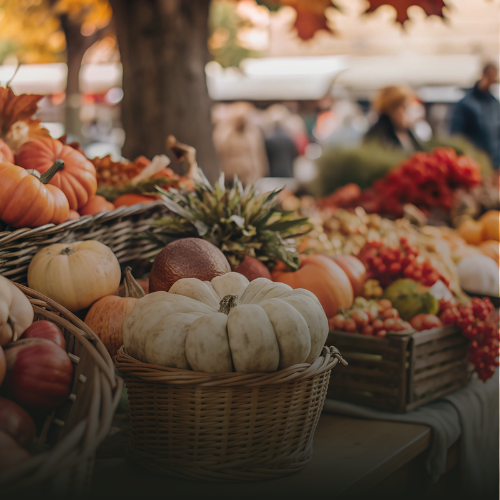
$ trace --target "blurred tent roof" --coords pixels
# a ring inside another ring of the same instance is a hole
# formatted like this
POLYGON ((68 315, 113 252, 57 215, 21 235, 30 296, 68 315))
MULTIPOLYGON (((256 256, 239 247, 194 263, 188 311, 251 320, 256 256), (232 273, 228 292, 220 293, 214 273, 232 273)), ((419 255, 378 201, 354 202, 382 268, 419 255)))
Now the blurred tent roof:
MULTIPOLYGON (((348 56, 289 57, 275 58, 249 59, 242 62, 240 69, 232 68, 223 69, 216 63, 207 64, 207 85, 212 99, 218 101, 247 100, 314 100, 322 98, 330 89, 333 81, 336 87, 348 89, 352 97, 370 99, 376 90, 386 85, 404 83, 416 88, 426 87, 421 96, 425 100, 454 101, 461 95, 455 89, 471 86, 480 73, 482 62, 480 55, 387 55, 362 57, 348 56), (442 90, 431 90, 437 87, 442 90)), ((64 92, 67 72, 65 63, 21 66, 12 83, 15 93, 28 93, 53 94, 64 92)), ((87 94, 102 93, 121 85, 122 68, 120 63, 110 62, 102 64, 83 64, 80 76, 82 91, 87 94)), ((0 82, 4 83, 10 79, 15 70, 15 66, 0 66, 0 82)))

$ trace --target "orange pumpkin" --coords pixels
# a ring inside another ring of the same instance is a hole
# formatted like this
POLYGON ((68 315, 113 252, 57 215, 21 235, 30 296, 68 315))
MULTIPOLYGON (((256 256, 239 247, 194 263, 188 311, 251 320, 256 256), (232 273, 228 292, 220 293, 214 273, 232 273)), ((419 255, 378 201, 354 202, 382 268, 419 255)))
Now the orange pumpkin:
POLYGON ((99 195, 96 195, 91 198, 87 204, 81 207, 79 211, 80 215, 89 215, 93 216, 98 214, 104 211, 112 211, 116 208, 113 203, 107 201, 104 197, 99 195))
POLYGON ((488 240, 482 243, 481 243, 479 247, 482 253, 487 256, 491 258, 498 264, 500 256, 500 242, 493 240, 488 240))
POLYGON ((330 256, 325 255, 331 259, 345 272, 351 283, 355 297, 361 295, 367 278, 367 272, 363 263, 356 257, 349 255, 330 256))
POLYGON ((482 242, 483 238, 483 228, 482 223, 471 219, 465 221, 459 226, 458 231, 459 235, 470 245, 478 245, 482 242))
POLYGON ((345 272, 334 262, 329 258, 322 255, 301 255, 300 269, 294 272, 287 272, 278 268, 272 274, 273 281, 285 283, 295 289, 302 288, 310 291, 316 295, 324 309, 327 318, 332 318, 340 309, 352 307, 353 301, 353 288, 345 272))
POLYGON ((118 197, 114 202, 115 207, 137 205, 135 204, 151 203, 157 200, 157 198, 139 194, 131 193, 129 194, 125 194, 118 197))
POLYGON ((482 228, 482 235, 484 241, 489 240, 500 241, 500 212, 491 211, 484 215, 486 216, 481 220, 482 228))
POLYGON ((30 141, 22 145, 16 157, 18 165, 24 168, 36 170, 43 175, 58 158, 65 162, 64 169, 55 175, 50 183, 61 189, 68 199, 70 209, 77 210, 85 205, 95 195, 97 188, 96 171, 93 165, 83 154, 71 147, 55 139, 45 137, 30 141))
POLYGON ((10 163, 14 163, 14 155, 12 151, 8 145, 2 140, 0 138, 0 162, 10 163))
POLYGON ((117 351, 123 344, 123 337, 122 332, 124 320, 133 308, 137 300, 145 295, 144 291, 140 285, 135 281, 131 273, 131 267, 126 267, 124 282, 120 288, 117 295, 110 295, 102 298, 93 304, 85 318, 85 323, 97 334, 108 350, 108 351, 113 358, 117 351))
POLYGON ((69 214, 67 220, 75 220, 79 218, 80 218, 80 214, 76 211, 72 210, 69 210, 69 214))
POLYGON ((31 172, 10 163, 0 163, 0 219, 7 224, 15 228, 26 227, 38 227, 50 223, 59 224, 67 220, 69 213, 68 200, 62 191, 55 186, 48 184, 52 178, 65 164, 61 161, 56 161, 53 166, 42 175, 35 171, 31 172))

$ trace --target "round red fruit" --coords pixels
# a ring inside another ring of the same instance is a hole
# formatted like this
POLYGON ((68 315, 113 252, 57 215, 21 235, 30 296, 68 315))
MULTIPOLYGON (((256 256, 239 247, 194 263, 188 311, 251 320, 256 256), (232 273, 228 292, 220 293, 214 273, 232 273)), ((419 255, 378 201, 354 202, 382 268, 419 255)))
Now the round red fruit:
POLYGON ((382 338, 386 337, 387 333, 387 331, 385 330, 380 330, 375 333, 375 334, 377 337, 382 338))
POLYGON ((355 319, 349 318, 348 320, 347 318, 344 324, 343 331, 350 333, 353 333, 357 332, 357 326, 354 320, 355 319))
POLYGON ((387 319, 390 318, 399 318, 399 312, 394 308, 389 308, 391 309, 386 309, 382 314, 383 317, 387 319))
POLYGON ((373 335, 374 331, 374 330, 373 326, 369 325, 365 325, 362 330, 361 333, 364 335, 373 335))
POLYGON ((368 324, 369 320, 369 318, 366 312, 357 310, 359 311, 354 311, 351 313, 351 317, 355 322, 358 327, 362 327, 368 324))

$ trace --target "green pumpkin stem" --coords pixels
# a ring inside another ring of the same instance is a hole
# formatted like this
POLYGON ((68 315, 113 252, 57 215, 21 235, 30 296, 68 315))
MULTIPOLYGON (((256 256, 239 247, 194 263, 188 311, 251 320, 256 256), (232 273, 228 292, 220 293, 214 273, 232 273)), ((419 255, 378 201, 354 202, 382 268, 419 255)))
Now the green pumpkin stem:
POLYGON ((127 267, 125 270, 125 274, 123 282, 118 291, 118 296, 126 298, 135 298, 139 299, 145 296, 145 292, 144 291, 134 278, 131 272, 131 267, 127 267))
POLYGON ((64 161, 60 159, 56 159, 50 169, 40 176, 40 181, 44 184, 48 184, 57 172, 63 168, 65 163, 64 161))

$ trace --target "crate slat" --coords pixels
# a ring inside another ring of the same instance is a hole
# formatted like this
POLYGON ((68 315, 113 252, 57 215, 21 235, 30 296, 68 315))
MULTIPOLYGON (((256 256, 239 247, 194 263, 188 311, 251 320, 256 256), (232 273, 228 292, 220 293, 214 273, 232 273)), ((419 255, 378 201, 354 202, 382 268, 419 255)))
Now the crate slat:
POLYGON ((348 367, 342 367, 333 374, 329 390, 330 397, 341 400, 394 412, 407 412, 466 385, 468 378, 468 366, 467 355, 468 341, 456 326, 446 326, 408 335, 389 335, 383 339, 357 334, 332 331, 328 336, 327 345, 334 345, 339 348, 346 360, 350 363, 348 367))
POLYGON ((415 365, 415 369, 419 370, 435 365, 439 363, 457 359, 462 357, 467 354, 467 345, 462 345, 457 347, 427 356, 416 359, 415 365))
POLYGON ((461 358, 457 360, 443 365, 441 365, 436 367, 428 370, 426 370, 414 375, 414 382, 420 381, 447 371, 454 368, 458 367, 462 367, 467 368, 468 362, 466 359, 461 358))
POLYGON ((430 392, 436 392, 459 378, 461 373, 464 372, 460 368, 455 368, 427 379, 416 382, 414 386, 414 392, 417 399, 423 395, 430 392))
POLYGON ((423 344, 416 346, 415 349, 418 357, 424 354, 428 354, 446 349, 452 347, 465 344, 466 340, 462 334, 458 334, 448 337, 442 340, 436 340, 423 344))

